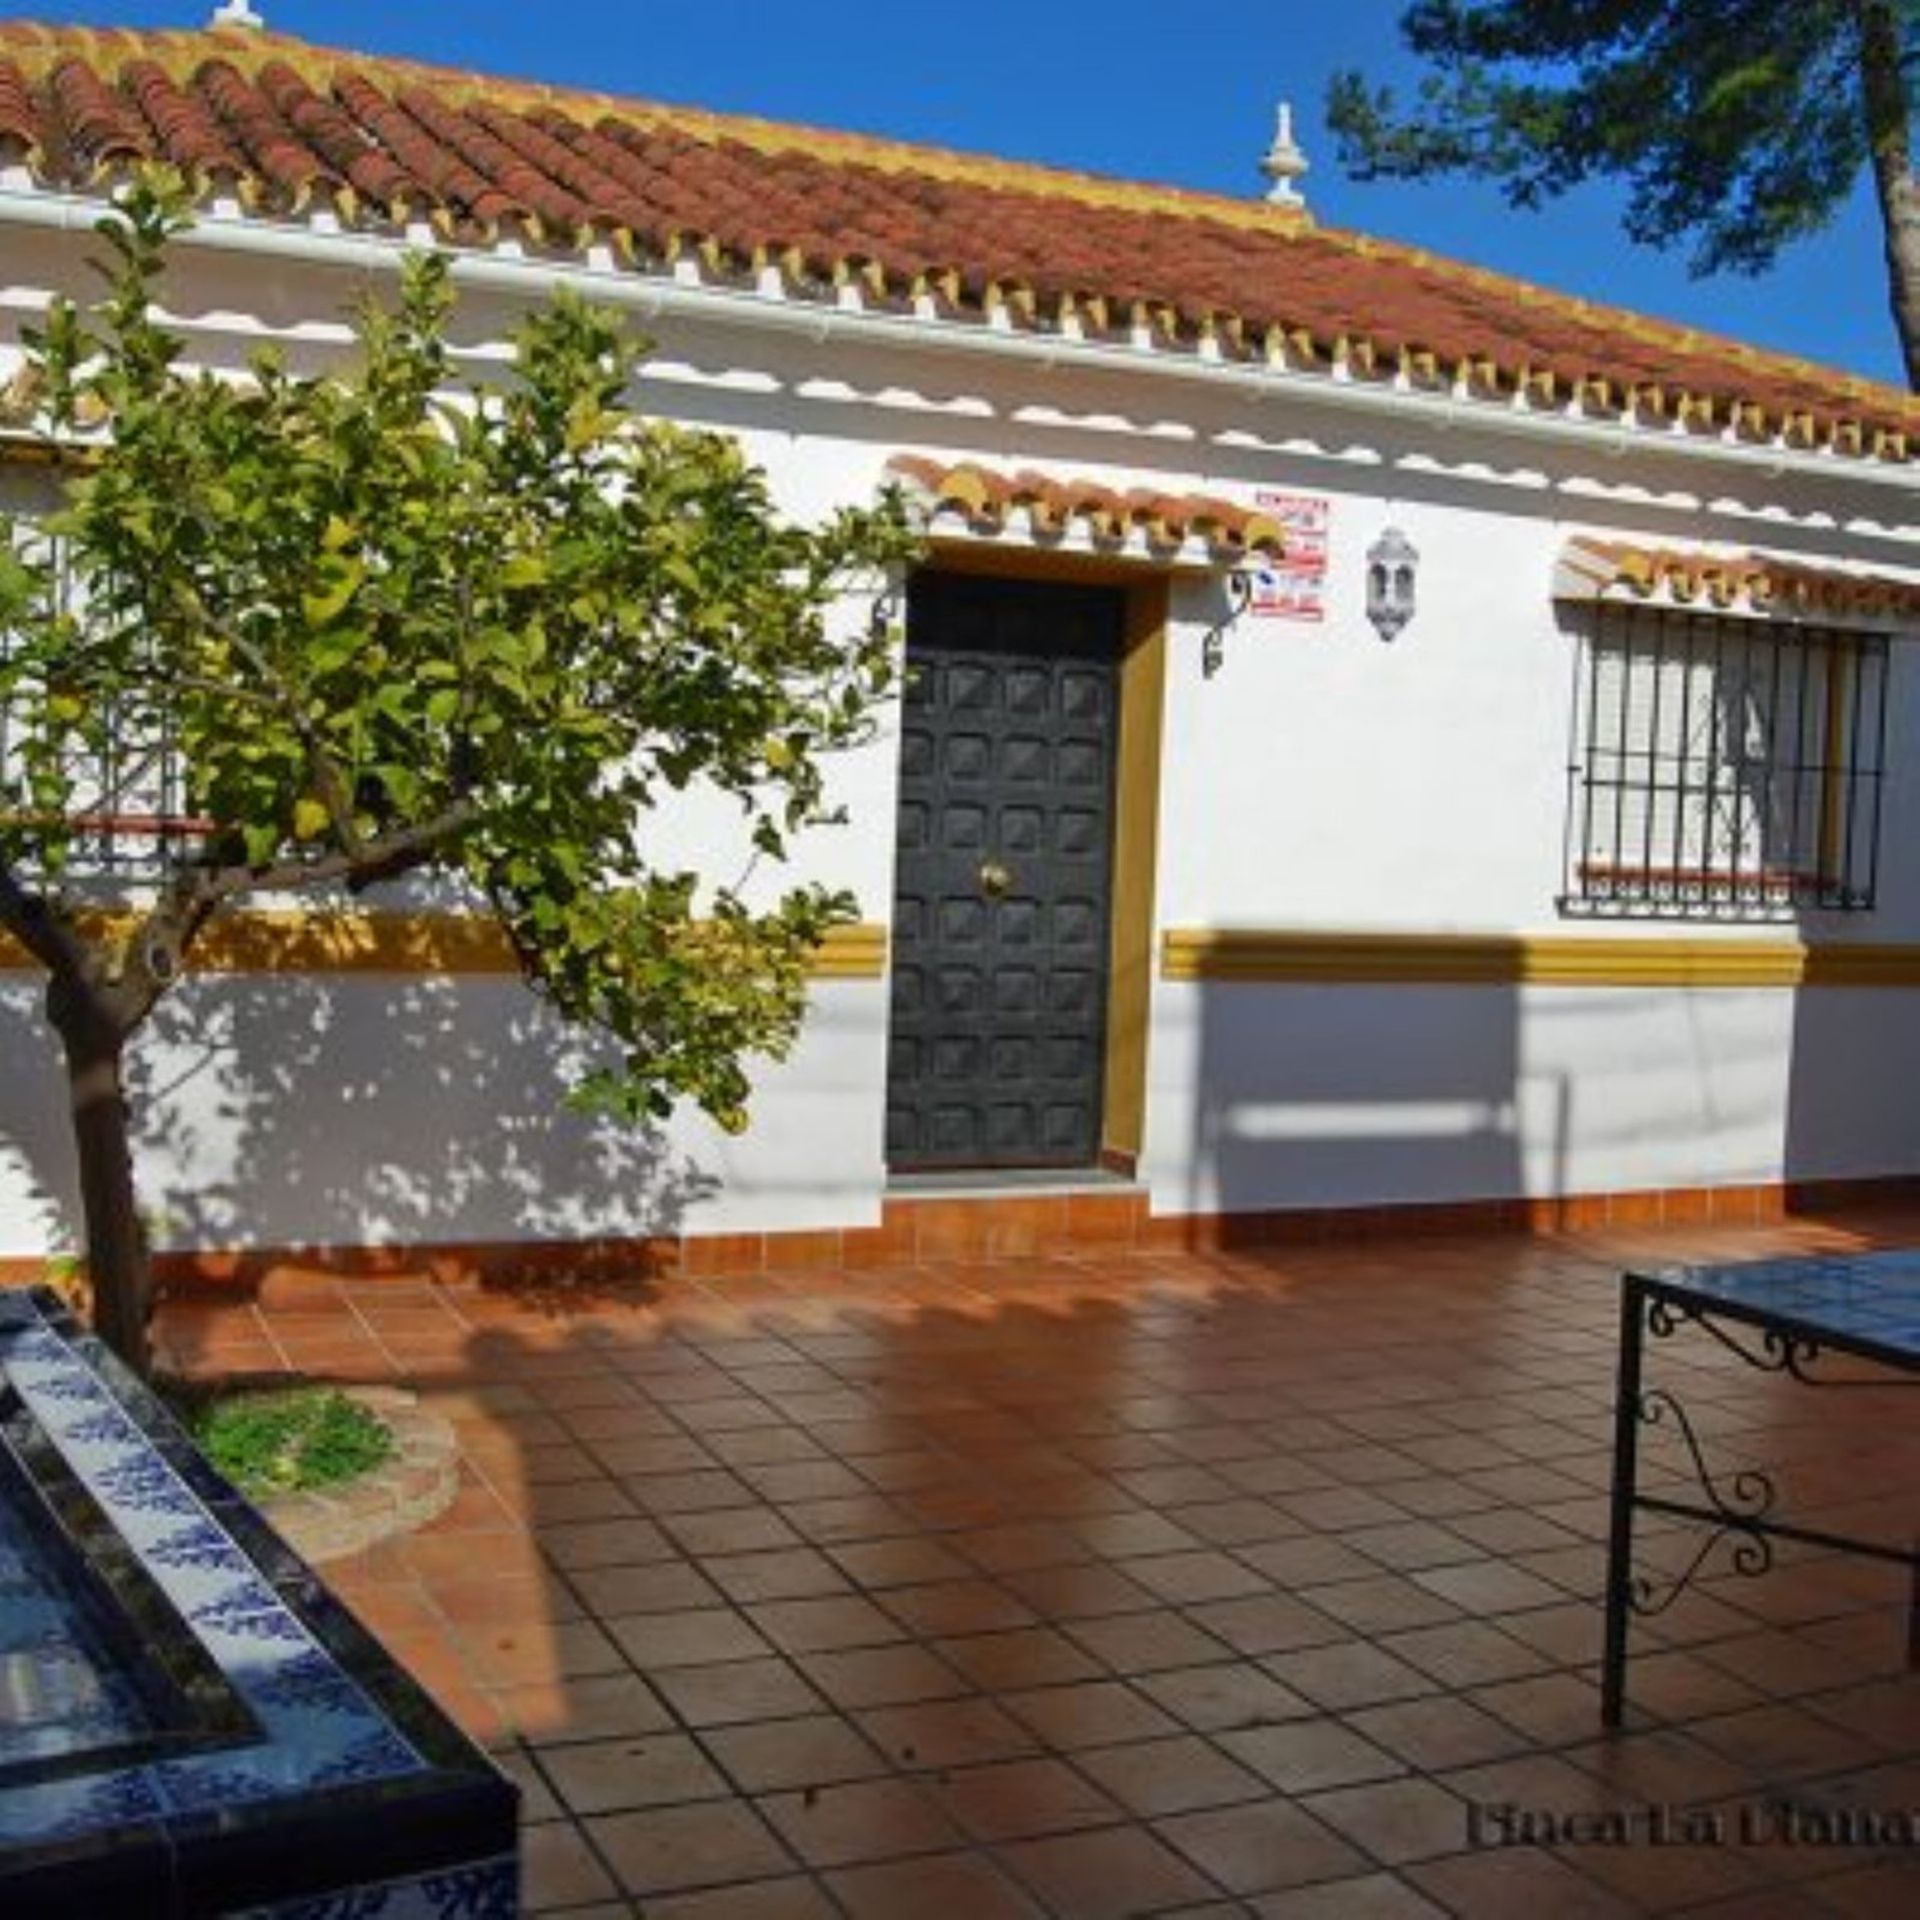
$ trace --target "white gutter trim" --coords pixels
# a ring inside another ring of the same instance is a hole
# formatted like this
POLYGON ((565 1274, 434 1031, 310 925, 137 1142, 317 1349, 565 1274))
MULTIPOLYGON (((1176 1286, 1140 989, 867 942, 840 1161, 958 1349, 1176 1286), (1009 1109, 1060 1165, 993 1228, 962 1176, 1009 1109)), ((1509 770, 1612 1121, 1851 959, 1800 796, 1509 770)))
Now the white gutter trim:
MULTIPOLYGON (((1143 354, 1127 347, 797 301, 583 265, 447 250, 457 285, 537 299, 560 286, 653 317, 803 336, 817 344, 836 337, 932 353, 1118 372, 1241 392, 1255 398, 1286 396, 1334 409, 1556 444, 1609 458, 1632 452, 1775 477, 1791 474, 1833 483, 1920 492, 1920 463, 1896 464, 1770 445, 1700 441, 1678 429, 1653 434, 1620 422, 1595 422, 1464 401, 1456 394, 1380 388, 1281 368, 1143 354)), ((392 275, 415 246, 362 233, 325 233, 291 226, 212 219, 186 230, 172 244, 185 249, 392 275)), ((0 186, 0 224, 90 234, 107 210, 102 203, 65 193, 0 186)))

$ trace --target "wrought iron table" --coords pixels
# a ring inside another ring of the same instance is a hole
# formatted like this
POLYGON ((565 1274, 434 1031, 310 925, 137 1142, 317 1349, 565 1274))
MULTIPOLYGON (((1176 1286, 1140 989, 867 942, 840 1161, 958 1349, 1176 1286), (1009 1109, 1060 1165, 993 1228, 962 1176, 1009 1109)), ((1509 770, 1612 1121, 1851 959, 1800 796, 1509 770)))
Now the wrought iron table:
POLYGON ((1623 1275, 1602 1678, 1602 1719, 1611 1728, 1622 1721, 1629 1618, 1657 1614, 1693 1581, 1718 1543, 1733 1537, 1732 1563, 1739 1573, 1761 1575, 1773 1565, 1772 1540, 1782 1539, 1904 1565, 1911 1570, 1908 1663, 1920 1666, 1920 1550, 1794 1524, 1774 1517, 1776 1490, 1771 1476, 1756 1467, 1717 1479, 1683 1404, 1667 1388, 1642 1386, 1646 1343, 1695 1327, 1758 1371, 1815 1386, 1884 1384, 1870 1376, 1837 1380, 1812 1370, 1825 1353, 1849 1355, 1904 1375, 1920 1376, 1920 1249, 1851 1256, 1780 1259, 1734 1265, 1678 1267, 1623 1275), (1683 1572, 1659 1585, 1632 1570, 1633 1520, 1640 1511, 1699 1521, 1711 1530, 1683 1572), (1701 1500, 1680 1500, 1638 1490, 1640 1429, 1664 1424, 1678 1432, 1701 1487, 1701 1500))

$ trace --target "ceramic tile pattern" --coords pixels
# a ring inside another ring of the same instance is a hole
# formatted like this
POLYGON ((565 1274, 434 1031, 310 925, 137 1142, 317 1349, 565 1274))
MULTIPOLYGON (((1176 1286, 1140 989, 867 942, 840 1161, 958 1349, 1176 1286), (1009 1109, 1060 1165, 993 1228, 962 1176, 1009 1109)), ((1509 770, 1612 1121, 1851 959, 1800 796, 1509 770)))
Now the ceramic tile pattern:
POLYGON ((513 238, 540 256, 574 257, 595 246, 620 265, 655 272, 683 260, 740 287, 769 271, 799 297, 830 299, 848 285, 894 311, 930 299, 942 317, 1050 328, 1070 322, 1093 339, 1144 334, 1162 344, 1260 365, 1273 355, 1295 368, 1510 403, 1517 394, 1559 410, 1576 398, 1584 415, 1831 447, 1847 455, 1907 460, 1919 444, 1920 404, 1890 388, 1308 221, 1264 204, 511 81, 311 46, 278 32, 149 32, 0 23, 0 164, 22 163, 47 186, 96 192, 141 158, 164 157, 212 194, 236 194, 252 215, 298 220, 322 208, 346 224, 392 233, 420 221, 451 242, 482 246, 513 238))
POLYGON ((0 1533, 0 1901, 26 1914, 58 1909, 121 1911, 134 1884, 165 1906, 199 1911, 209 1885, 244 1890, 247 1902, 315 1886, 339 1866, 326 1842, 365 1841, 371 1820, 383 1885, 359 1888, 357 1914, 486 1916, 511 1910, 515 1876, 512 1797, 463 1738, 422 1705, 386 1657, 367 1643, 126 1372, 102 1363, 48 1296, 0 1292, 0 1443, 9 1516, 0 1533), (472 1872, 449 1847, 484 1831, 485 1872, 472 1872), (101 1616, 80 1636, 66 1622, 88 1604, 101 1616), (135 1691, 136 1669, 156 1667, 149 1688, 135 1691), (152 1651, 172 1670, 161 1683, 152 1651))
MULTIPOLYGON (((522 1784, 530 1905, 537 1911, 668 1916, 1237 1914, 1315 1916, 1908 1915, 1919 1899, 1920 1717, 1900 1570, 1793 1549, 1766 1581, 1739 1580, 1720 1560, 1670 1611, 1636 1629, 1628 1729, 1604 1738, 1598 1720, 1599 1611, 1619 1267, 1920 1241, 1920 1216, 1881 1212, 1776 1227, 1357 1242, 1210 1254, 1139 1252, 503 1292, 280 1273, 255 1300, 177 1303, 162 1324, 170 1352, 199 1371, 292 1365, 414 1386, 458 1425, 464 1487, 442 1522, 330 1570, 349 1602, 522 1784)), ((1654 1349, 1718 1465, 1768 1465, 1789 1503, 1821 1524, 1902 1539, 1913 1529, 1920 1403, 1891 1385, 1819 1390, 1756 1374, 1697 1332, 1654 1349)), ((1646 1524, 1641 1564, 1677 1569, 1696 1545, 1684 1528, 1646 1524)), ((1653 1482, 1682 1463, 1651 1447, 1653 1482)))

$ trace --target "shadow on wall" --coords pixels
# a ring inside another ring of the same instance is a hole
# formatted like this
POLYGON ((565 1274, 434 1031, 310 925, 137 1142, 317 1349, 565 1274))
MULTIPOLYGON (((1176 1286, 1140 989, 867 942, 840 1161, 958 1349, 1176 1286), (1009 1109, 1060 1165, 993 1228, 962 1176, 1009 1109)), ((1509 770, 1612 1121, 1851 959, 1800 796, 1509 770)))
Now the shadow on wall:
MULTIPOLYGON (((128 1071, 136 1131, 136 1176, 158 1248, 511 1241, 678 1234, 687 1210, 716 1187, 656 1130, 572 1110, 566 1097, 596 1057, 590 1041, 559 1026, 517 980, 282 974, 190 980, 164 1002, 135 1044, 128 1071)), ((0 999, 0 1057, 10 1064, 0 1095, 0 1139, 14 1164, 0 1173, 11 1190, 7 1239, 32 1244, 36 1215, 68 1247, 80 1242, 76 1179, 57 1049, 39 1014, 37 980, 16 974, 0 999)))
MULTIPOLYGON (((1912 991, 1812 986, 1795 994, 1783 1174, 1790 1187, 1844 1179, 1920 1176, 1920 1033, 1912 991)), ((1801 1196, 1817 1204, 1818 1192, 1801 1196)))
POLYGON ((1237 1213, 1512 1197, 1524 1191, 1517 1106, 1520 1080, 1517 995, 1499 986, 1244 984, 1214 982, 1197 991, 1195 1134, 1188 1211, 1237 1213))

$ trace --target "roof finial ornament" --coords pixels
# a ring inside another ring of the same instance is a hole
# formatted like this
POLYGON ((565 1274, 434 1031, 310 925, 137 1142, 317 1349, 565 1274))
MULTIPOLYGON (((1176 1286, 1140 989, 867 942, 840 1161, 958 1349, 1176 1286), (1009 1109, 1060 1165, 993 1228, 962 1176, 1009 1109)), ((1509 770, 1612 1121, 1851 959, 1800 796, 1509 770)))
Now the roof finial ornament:
POLYGON ((225 0, 214 11, 208 23, 210 28, 233 27, 248 29, 262 29, 265 25, 264 17, 246 0, 225 0))
POLYGON ((1294 138, 1291 102, 1283 101, 1278 105, 1275 137, 1270 148, 1260 164, 1261 170, 1273 183, 1266 197, 1270 203, 1291 208, 1303 208, 1305 203, 1295 184, 1310 170, 1307 158, 1294 138))

